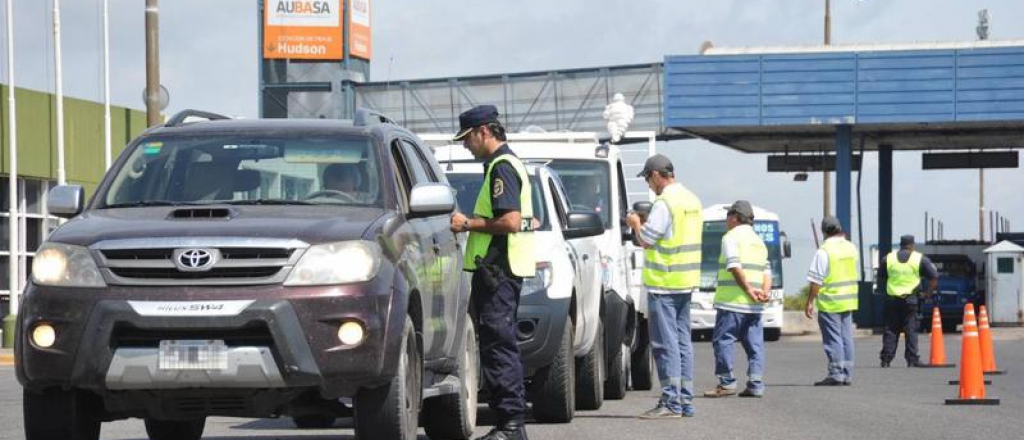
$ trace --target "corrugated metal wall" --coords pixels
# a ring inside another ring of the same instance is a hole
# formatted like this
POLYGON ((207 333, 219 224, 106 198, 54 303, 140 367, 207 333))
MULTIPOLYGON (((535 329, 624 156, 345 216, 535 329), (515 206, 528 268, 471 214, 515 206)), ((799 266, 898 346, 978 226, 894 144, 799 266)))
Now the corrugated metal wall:
POLYGON ((849 123, 930 123, 976 121, 1010 121, 1024 119, 1024 47, 993 48, 740 55, 669 56, 665 64, 665 126, 678 128, 697 127, 803 125, 849 123))
MULTIPOLYGON (((55 180, 57 174, 55 109, 56 101, 52 94, 18 88, 16 97, 17 113, 18 157, 18 171, 19 177, 55 180)), ((104 171, 104 149, 103 104, 67 97, 64 101, 65 129, 65 151, 66 175, 69 182, 85 186, 90 194, 102 178, 104 171)), ((111 107, 112 153, 114 160, 127 143, 146 128, 146 113, 119 107, 111 107)), ((8 115, 8 86, 0 86, 0 150, 2 154, 1 172, 7 174, 9 163, 8 115)))

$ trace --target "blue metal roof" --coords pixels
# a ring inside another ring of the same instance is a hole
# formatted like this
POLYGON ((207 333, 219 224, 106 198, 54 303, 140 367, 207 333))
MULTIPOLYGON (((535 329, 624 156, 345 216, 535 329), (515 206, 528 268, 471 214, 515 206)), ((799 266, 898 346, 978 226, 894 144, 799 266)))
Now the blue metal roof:
POLYGON ((1024 127, 1024 46, 944 49, 837 51, 722 55, 670 56, 665 61, 664 113, 666 126, 706 137, 775 133, 789 131, 819 131, 833 125, 850 124, 863 132, 866 126, 889 132, 912 130, 918 135, 929 130, 946 131, 967 128, 975 130, 997 123, 1000 129, 1024 127))

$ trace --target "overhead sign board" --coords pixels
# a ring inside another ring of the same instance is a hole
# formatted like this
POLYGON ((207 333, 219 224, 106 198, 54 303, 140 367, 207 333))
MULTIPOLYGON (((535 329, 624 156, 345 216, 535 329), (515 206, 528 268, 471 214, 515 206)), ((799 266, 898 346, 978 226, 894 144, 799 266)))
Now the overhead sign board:
MULTIPOLYGON (((836 157, 833 153, 828 155, 768 156, 767 161, 767 172, 811 172, 832 171, 836 171, 836 157)), ((859 171, 861 168, 861 158, 860 154, 851 156, 851 171, 859 171)))
POLYGON ((1018 152, 1014 151, 1009 152, 975 152, 953 153, 924 153, 922 156, 922 169, 926 170, 939 169, 962 169, 985 168, 1019 168, 1019 157, 1018 152))
POLYGON ((371 15, 371 0, 351 0, 349 14, 350 18, 349 37, 349 52, 350 56, 367 60, 371 60, 372 52, 371 15))
POLYGON ((341 60, 343 57, 342 0, 266 0, 264 11, 264 26, 263 57, 269 59, 341 60))

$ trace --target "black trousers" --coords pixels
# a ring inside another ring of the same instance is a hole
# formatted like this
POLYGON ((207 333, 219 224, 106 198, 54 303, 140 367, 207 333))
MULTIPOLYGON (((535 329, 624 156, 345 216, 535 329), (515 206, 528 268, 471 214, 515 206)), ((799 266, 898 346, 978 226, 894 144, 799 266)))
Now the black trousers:
POLYGON ((906 334, 905 347, 905 360, 911 364, 919 362, 918 343, 918 332, 919 320, 917 315, 918 305, 918 299, 915 294, 905 298, 887 297, 885 304, 886 327, 883 337, 883 347, 879 357, 885 362, 891 362, 895 356, 899 339, 899 335, 901 331, 906 334))
POLYGON ((472 276, 472 295, 477 321, 483 382, 482 386, 487 391, 489 408, 496 413, 497 426, 508 422, 524 422, 527 408, 524 381, 524 372, 517 343, 517 321, 516 317, 522 283, 522 278, 506 277, 494 291, 489 290, 482 281, 479 271, 472 276))

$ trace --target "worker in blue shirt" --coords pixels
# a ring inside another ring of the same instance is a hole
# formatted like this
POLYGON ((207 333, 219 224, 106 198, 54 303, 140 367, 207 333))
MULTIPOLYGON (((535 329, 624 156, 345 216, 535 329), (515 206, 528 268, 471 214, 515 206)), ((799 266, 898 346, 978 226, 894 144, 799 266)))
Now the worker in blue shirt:
POLYGON ((930 297, 937 287, 938 272, 930 260, 922 254, 914 249, 914 235, 903 235, 900 240, 900 250, 896 253, 889 253, 879 266, 879 280, 884 281, 880 286, 884 286, 886 297, 885 306, 886 328, 883 337, 883 347, 880 354, 881 367, 888 368, 895 355, 901 330, 906 334, 905 347, 905 357, 908 367, 921 367, 917 344, 919 294, 923 292, 925 298, 930 297), (928 288, 921 290, 921 277, 929 279, 928 288))

